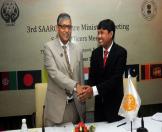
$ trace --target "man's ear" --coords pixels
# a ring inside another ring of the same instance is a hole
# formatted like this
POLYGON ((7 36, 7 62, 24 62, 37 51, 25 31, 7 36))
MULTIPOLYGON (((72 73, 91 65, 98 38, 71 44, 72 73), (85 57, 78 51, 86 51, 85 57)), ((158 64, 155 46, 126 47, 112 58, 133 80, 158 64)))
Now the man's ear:
POLYGON ((109 32, 111 33, 111 38, 112 38, 114 33, 112 32, 114 31, 109 32))

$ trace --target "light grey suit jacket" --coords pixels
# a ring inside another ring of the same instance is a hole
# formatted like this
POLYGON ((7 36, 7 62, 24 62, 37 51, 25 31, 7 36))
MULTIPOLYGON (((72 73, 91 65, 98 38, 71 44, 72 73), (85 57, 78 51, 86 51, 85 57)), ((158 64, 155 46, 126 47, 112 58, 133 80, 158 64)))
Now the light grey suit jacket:
MULTIPOLYGON (((68 91, 73 94, 74 86, 75 86, 77 82, 83 83, 83 56, 81 48, 77 45, 70 43, 69 42, 70 57, 70 61, 71 67, 73 74, 73 81, 70 77, 68 73, 68 69, 64 54, 64 52, 58 39, 56 39, 46 43, 44 46, 44 64, 46 69, 48 73, 48 81, 47 92, 45 102, 45 118, 56 123, 60 123, 62 122, 65 108, 67 99, 67 96, 66 91, 68 91)), ((77 100, 75 91, 74 98, 74 99, 76 107, 79 113, 80 119, 83 120, 82 118, 85 113, 85 103, 81 103, 77 100)))

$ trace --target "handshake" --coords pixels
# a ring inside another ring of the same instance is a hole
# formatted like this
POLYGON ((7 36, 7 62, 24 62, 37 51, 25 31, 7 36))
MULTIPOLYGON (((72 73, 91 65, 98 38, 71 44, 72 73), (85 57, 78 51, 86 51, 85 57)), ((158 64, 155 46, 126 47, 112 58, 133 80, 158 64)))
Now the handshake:
POLYGON ((92 97, 93 95, 93 90, 91 86, 87 85, 83 85, 77 84, 76 88, 77 96, 80 102, 85 102, 86 100, 87 99, 92 97))

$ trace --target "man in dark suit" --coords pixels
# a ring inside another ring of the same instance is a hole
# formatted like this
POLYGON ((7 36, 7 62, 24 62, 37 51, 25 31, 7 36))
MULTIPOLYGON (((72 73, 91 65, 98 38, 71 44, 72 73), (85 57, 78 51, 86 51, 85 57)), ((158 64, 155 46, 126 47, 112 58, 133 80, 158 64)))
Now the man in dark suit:
POLYGON ((107 19, 100 22, 97 27, 98 32, 97 39, 98 37, 99 46, 92 53, 91 57, 89 75, 89 79, 88 84, 92 87, 87 87, 82 94, 78 95, 81 101, 83 101, 92 96, 95 96, 95 106, 94 119, 96 122, 101 121, 105 121, 112 122, 120 120, 121 118, 122 117, 118 116, 118 112, 123 96, 123 75, 126 64, 127 57, 127 53, 126 49, 125 49, 114 42, 115 30, 115 25, 113 21, 109 19, 107 19))

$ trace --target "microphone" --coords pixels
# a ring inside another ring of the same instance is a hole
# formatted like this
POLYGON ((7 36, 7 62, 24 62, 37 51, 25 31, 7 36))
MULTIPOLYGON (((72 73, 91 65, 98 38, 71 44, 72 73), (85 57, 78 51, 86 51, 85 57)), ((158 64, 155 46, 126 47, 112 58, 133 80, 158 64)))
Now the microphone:
POLYGON ((141 127, 137 129, 137 132, 147 132, 149 131, 145 128, 144 127, 144 121, 142 116, 141 123, 141 127))
POLYGON ((42 120, 42 132, 45 132, 44 119, 44 113, 45 105, 43 105, 43 109, 42 120))

